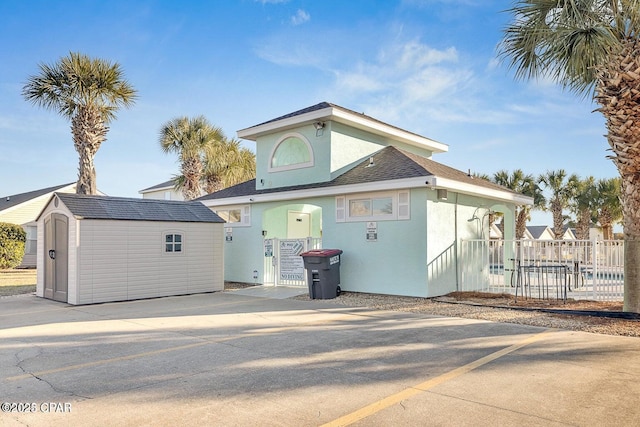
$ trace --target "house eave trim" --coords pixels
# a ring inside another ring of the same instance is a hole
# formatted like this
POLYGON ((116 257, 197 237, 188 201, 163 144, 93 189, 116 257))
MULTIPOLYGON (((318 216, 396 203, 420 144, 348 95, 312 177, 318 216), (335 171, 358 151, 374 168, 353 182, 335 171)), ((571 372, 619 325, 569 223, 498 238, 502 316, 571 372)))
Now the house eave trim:
POLYGON ((334 196, 346 194, 363 193, 426 187, 433 189, 439 188, 471 195, 489 198, 498 201, 520 204, 533 205, 533 198, 508 192, 463 183, 434 176, 412 178, 383 181, 368 183, 287 191, 275 193, 257 194, 217 199, 201 200, 200 202, 209 207, 216 206, 223 206, 237 204, 245 204, 294 200, 308 198, 334 196))
POLYGON ((436 141, 383 123, 369 118, 363 115, 357 114, 334 107, 329 107, 323 109, 314 111, 248 128, 237 131, 237 137, 254 141, 260 136, 266 134, 277 131, 281 131, 318 121, 323 121, 327 120, 341 123, 415 146, 427 149, 435 153, 448 152, 448 145, 436 141))

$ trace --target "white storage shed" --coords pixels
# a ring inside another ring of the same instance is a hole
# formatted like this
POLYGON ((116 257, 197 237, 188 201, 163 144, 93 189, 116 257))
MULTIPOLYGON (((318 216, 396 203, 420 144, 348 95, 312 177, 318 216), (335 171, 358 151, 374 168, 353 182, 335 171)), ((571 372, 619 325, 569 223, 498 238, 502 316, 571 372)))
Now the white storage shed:
POLYGON ((223 233, 223 220, 200 202, 185 202, 55 193, 38 217, 37 284, 36 292, 38 296, 76 305, 218 291, 224 290, 223 233))

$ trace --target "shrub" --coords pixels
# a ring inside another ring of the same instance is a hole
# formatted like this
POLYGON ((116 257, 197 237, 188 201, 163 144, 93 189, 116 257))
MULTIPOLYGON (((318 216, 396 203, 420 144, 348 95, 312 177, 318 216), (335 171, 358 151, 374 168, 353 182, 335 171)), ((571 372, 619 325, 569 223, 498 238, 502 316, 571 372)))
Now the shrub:
POLYGON ((22 261, 24 255, 26 238, 26 233, 20 225, 0 222, 0 269, 9 269, 17 267, 22 261))

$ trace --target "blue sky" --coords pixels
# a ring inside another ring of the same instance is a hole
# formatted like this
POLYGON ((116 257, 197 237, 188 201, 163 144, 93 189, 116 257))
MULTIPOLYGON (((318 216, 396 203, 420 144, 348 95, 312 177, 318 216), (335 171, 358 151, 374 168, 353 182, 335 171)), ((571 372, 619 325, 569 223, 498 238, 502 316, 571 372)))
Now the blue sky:
MULTIPOLYGON (((166 155, 159 149, 158 136, 162 124, 176 117, 202 115, 233 137, 236 131, 322 101, 331 102, 449 145, 449 152, 433 156, 435 160, 461 170, 490 174, 502 169, 520 169, 533 174, 563 168, 570 173, 599 178, 617 177, 616 169, 607 157, 604 121, 591 100, 580 98, 547 81, 515 82, 513 72, 497 58, 496 49, 509 18, 506 11, 511 1, 471 0, 252 0, 168 1, 164 0, 110 1, 0 0, 0 195, 14 194, 77 180, 77 160, 67 119, 24 101, 20 92, 29 75, 37 74, 40 62, 50 64, 73 51, 119 63, 140 97, 132 108, 121 110, 96 158, 98 188, 109 195, 139 197, 138 191, 171 178, 178 170, 175 156, 166 155)), ((551 223, 549 216, 536 214, 531 223, 551 223)), ((245 145, 254 151, 254 143, 247 141, 245 145)))

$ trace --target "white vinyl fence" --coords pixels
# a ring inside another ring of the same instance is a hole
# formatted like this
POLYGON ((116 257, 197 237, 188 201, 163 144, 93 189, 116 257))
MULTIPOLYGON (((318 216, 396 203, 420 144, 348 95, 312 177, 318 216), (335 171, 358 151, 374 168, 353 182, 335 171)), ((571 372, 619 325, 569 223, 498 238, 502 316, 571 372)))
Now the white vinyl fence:
POLYGON ((286 239, 274 239, 265 239, 263 243, 264 253, 264 284, 272 285, 301 286, 307 286, 307 278, 305 273, 303 260, 300 254, 309 250, 322 248, 322 238, 286 239))
POLYGON ((617 240, 565 240, 543 241, 519 240, 468 240, 461 242, 459 263, 460 291, 471 291, 501 293, 507 293, 530 298, 561 299, 565 298, 610 301, 623 299, 623 262, 624 242, 617 240))

